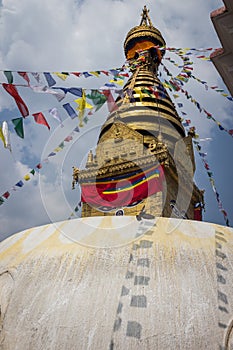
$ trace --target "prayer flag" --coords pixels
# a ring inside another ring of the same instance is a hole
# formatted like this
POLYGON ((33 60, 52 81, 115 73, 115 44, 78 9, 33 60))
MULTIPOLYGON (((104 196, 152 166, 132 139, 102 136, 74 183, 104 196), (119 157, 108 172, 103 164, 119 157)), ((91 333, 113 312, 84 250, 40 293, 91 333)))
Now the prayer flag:
POLYGON ((54 72, 54 74, 55 74, 61 79, 64 81, 66 80, 69 74, 67 73, 61 72, 63 73, 58 72, 54 72))
POLYGON ((100 73, 101 72, 95 71, 91 71, 90 73, 95 76, 98 77, 99 77, 100 73))
POLYGON ((28 74, 25 72, 18 72, 19 75, 23 77, 22 78, 28 83, 29 86, 30 84, 30 80, 28 74))
POLYGON ((83 72, 84 77, 87 78, 91 76, 93 76, 87 72, 83 72))
POLYGON ((34 118, 36 123, 41 124, 47 126, 50 131, 50 127, 45 118, 42 112, 38 112, 40 113, 36 113, 32 114, 34 118))
POLYGON ((0 204, 1 206, 4 202, 4 200, 1 196, 0 198, 0 204))
POLYGON ((34 177, 35 171, 35 170, 33 168, 30 172, 34 177))
POLYGON ((44 75, 48 84, 49 88, 50 87, 56 84, 56 82, 53 78, 51 74, 47 72, 47 74, 45 71, 44 75))
POLYGON ((143 96, 143 95, 142 91, 140 87, 135 87, 134 90, 136 93, 137 94, 139 95, 140 102, 142 102, 143 96))
POLYGON ((66 95, 68 92, 76 96, 81 97, 82 97, 82 88, 77 88, 73 87, 69 88, 61 87, 53 87, 53 89, 61 89, 66 95))
POLYGON ((80 131, 78 126, 74 128, 76 129, 72 130, 76 132, 80 132, 80 131))
POLYGON ((21 180, 14 185, 18 187, 23 187, 24 184, 22 180, 21 180))
POLYGON ((16 118, 11 120, 14 125, 14 128, 16 132, 19 137, 24 138, 23 120, 23 118, 19 117, 21 118, 16 118))
POLYGON ((224 130, 224 126, 223 128, 222 126, 219 122, 218 125, 220 130, 224 130))
POLYGON ((108 109, 110 113, 117 109, 118 109, 118 108, 117 104, 116 104, 114 99, 110 90, 103 90, 103 93, 107 99, 107 101, 108 109))
POLYGON ((0 139, 1 139, 3 143, 5 148, 6 148, 6 144, 4 136, 2 130, 2 126, 0 126, 0 139))
POLYGON ((42 164, 40 163, 39 162, 36 166, 37 169, 41 169, 42 168, 42 164))
POLYGON ((71 118, 71 119, 75 119, 73 118, 77 117, 77 113, 76 112, 69 103, 67 103, 63 105, 63 107, 71 118))
POLYGON ((72 72, 72 74, 78 77, 79 77, 83 74, 80 72, 72 72))
POLYGON ((2 128, 2 132, 4 136, 5 142, 5 147, 9 149, 11 152, 10 136, 10 135, 7 122, 5 121, 3 121, 2 128))
POLYGON ((70 135, 68 135, 64 140, 64 141, 69 142, 74 138, 70 135))
POLYGON ((75 101, 78 105, 77 109, 79 112, 78 119, 79 117, 80 122, 79 126, 82 127, 83 125, 83 120, 86 107, 87 108, 91 109, 92 107, 93 109, 93 106, 86 102, 86 95, 84 89, 83 91, 82 98, 76 99, 75 101))
POLYGON ((37 82, 41 84, 41 82, 40 73, 36 72, 31 72, 31 73, 36 80, 37 82))
POLYGON ((60 122, 61 126, 63 126, 62 121, 57 108, 53 107, 55 108, 50 109, 49 112, 54 118, 60 122))
POLYGON ((10 196, 10 194, 7 190, 2 196, 6 199, 10 196))
POLYGON ((7 79, 9 84, 12 84, 13 82, 13 75, 11 71, 4 71, 4 73, 7 79))
POLYGON ((109 88, 113 87, 117 87, 115 84, 111 83, 107 83, 103 84, 107 87, 111 87, 109 88))
POLYGON ((54 151, 52 152, 47 156, 50 157, 57 155, 56 154, 54 151))
POLYGON ((25 103, 22 99, 18 93, 17 89, 13 84, 9 84, 3 83, 2 85, 5 90, 14 98, 17 105, 23 117, 25 117, 29 115, 29 112, 27 107, 25 103))
POLYGON ((39 86, 31 86, 32 90, 37 93, 46 93, 54 95, 58 101, 59 102, 65 98, 65 94, 63 90, 62 92, 60 91, 55 91, 53 87, 52 89, 46 86, 41 85, 39 86))
POLYGON ((96 107, 95 111, 98 111, 103 105, 106 102, 107 98, 103 93, 102 93, 97 90, 91 90, 91 94, 87 94, 87 96, 86 97, 91 100, 96 107))
POLYGON ((30 179, 30 175, 28 174, 27 173, 24 177, 25 182, 26 181, 29 181, 30 179))

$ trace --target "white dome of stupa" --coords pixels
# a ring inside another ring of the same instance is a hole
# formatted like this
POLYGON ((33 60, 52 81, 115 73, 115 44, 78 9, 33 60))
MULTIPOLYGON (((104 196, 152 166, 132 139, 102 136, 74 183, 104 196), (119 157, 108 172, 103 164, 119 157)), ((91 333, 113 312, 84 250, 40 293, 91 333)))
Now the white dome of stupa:
POLYGON ((112 216, 77 219, 47 225, 26 230, 8 238, 0 244, 0 303, 1 307, 0 322, 1 331, 0 348, 4 350, 28 350, 65 349, 70 350, 105 349, 109 350, 122 349, 143 350, 191 349, 195 350, 232 349, 233 343, 232 327, 233 289, 233 229, 213 224, 184 220, 162 218, 138 221, 133 217, 116 217, 112 216))

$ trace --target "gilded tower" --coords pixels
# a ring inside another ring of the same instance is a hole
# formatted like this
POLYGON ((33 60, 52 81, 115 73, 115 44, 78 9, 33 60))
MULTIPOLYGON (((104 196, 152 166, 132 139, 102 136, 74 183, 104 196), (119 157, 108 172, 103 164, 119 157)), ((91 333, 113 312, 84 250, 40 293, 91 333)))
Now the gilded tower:
POLYGON ((85 169, 79 171, 75 170, 73 175, 74 181, 80 184, 82 192, 82 217, 113 215, 139 215, 142 211, 154 216, 179 217, 195 219, 196 210, 202 206, 203 200, 203 192, 198 189, 193 181, 195 165, 192 141, 192 134, 186 135, 180 118, 173 103, 158 76, 158 69, 166 50, 166 43, 159 30, 153 26, 149 16, 149 11, 144 7, 140 24, 130 30, 126 37, 124 44, 125 55, 132 75, 124 86, 120 95, 112 105, 111 111, 101 129, 96 150, 89 153, 85 169))

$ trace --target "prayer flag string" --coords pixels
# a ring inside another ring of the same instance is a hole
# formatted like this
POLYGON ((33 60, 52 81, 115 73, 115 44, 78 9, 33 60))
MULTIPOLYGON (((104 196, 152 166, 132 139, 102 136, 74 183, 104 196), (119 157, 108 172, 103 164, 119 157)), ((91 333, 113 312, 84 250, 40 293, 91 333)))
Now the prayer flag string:
MULTIPOLYGON (((216 187, 215 182, 213 175, 213 173, 207 160, 207 153, 203 152, 201 144, 200 145, 201 140, 196 132, 196 130, 195 126, 190 126, 191 124, 191 119, 187 119, 182 122, 183 127, 184 126, 187 133, 192 136, 193 140, 194 147, 195 147, 200 157, 205 169, 207 174, 213 191, 217 202, 219 211, 222 213, 226 226, 230 226, 228 215, 226 211, 223 206, 222 202, 220 198, 220 195, 216 187)), ((180 108, 182 108, 181 104, 178 103, 177 106, 180 108)), ((183 115, 186 114, 183 110, 182 112, 183 115)), ((208 140, 209 138, 205 139, 203 140, 208 140)))
MULTIPOLYGON (((219 93, 224 97, 228 99, 229 101, 233 101, 233 97, 223 89, 219 88, 217 85, 209 86, 206 81, 200 79, 195 76, 190 72, 187 76, 187 80, 185 79, 180 79, 184 82, 188 82, 189 78, 191 78, 204 85, 205 89, 208 90, 212 89, 213 90, 218 93, 219 93)), ((175 66, 181 68, 181 66, 179 66, 179 64, 169 57, 166 57, 164 58, 175 66)), ((166 71, 166 67, 161 63, 165 71, 166 71)), ((169 75, 169 71, 168 72, 165 72, 169 75)), ((182 57, 182 55, 178 55, 181 57, 182 57)), ((179 78, 179 76, 175 77, 178 78, 179 78)), ((181 76, 183 75, 181 72, 181 76)), ((193 62, 192 63, 193 65, 193 62)))
MULTIPOLYGON (((66 90, 65 93, 69 92, 72 94, 80 97, 79 99, 71 100, 58 107, 54 107, 41 111, 31 114, 34 118, 35 122, 47 126, 48 130, 50 127, 46 119, 45 114, 47 114, 55 119, 60 123, 61 127, 63 127, 62 119, 60 114, 61 110, 65 111, 69 116, 72 119, 79 116, 80 118, 80 122, 79 127, 83 122, 85 117, 84 116, 86 109, 90 109, 88 115, 92 115, 92 109, 98 111, 112 95, 110 91, 120 94, 122 90, 116 87, 112 87, 104 86, 103 89, 93 89, 71 88, 62 88, 58 87, 57 89, 66 90), (82 107, 80 111, 80 106, 82 100, 82 107), (72 107, 72 103, 76 103, 76 105, 72 107), (84 106, 83 100, 86 101, 84 106), (109 97, 106 97, 107 92, 109 97), (89 101, 87 103, 86 99, 89 101), (75 111, 78 110, 78 113, 75 111)), ((18 117, 10 120, 14 126, 14 129, 16 133, 20 138, 24 139, 24 117, 18 117)), ((8 148, 5 141, 5 137, 3 133, 0 133, 0 139, 2 139, 5 148, 8 148)), ((2 130, 2 126, 0 123, 0 129, 2 130)), ((37 90, 34 92, 38 92, 37 90)))
POLYGON ((165 72, 169 72, 169 77, 171 77, 170 81, 164 80, 163 84, 165 88, 167 88, 171 91, 173 90, 177 92, 182 92, 188 100, 194 104, 196 106, 200 113, 204 112, 208 119, 212 120, 219 128, 221 131, 225 131, 226 132, 232 137, 233 137, 233 129, 229 130, 222 126, 222 124, 217 120, 213 117, 211 113, 207 111, 204 107, 202 107, 200 103, 190 95, 188 91, 183 89, 183 82, 173 77, 169 71, 165 66, 165 72))
MULTIPOLYGON (((6 199, 8 199, 13 192, 16 191, 24 186, 26 180, 26 182, 32 179, 32 175, 33 176, 42 168, 44 163, 48 163, 49 159, 50 158, 55 156, 64 149, 67 145, 67 144, 71 142, 74 138, 75 133, 79 133, 80 131, 79 127, 77 125, 72 131, 72 132, 67 135, 59 144, 59 145, 52 150, 41 162, 36 165, 31 169, 30 169, 28 173, 24 175, 22 179, 21 179, 8 190, 3 193, 0 197, 0 206, 4 203, 6 199)), ((89 120, 84 118, 84 122, 86 125, 88 121, 89 120)), ((83 123, 81 127, 85 126, 84 125, 83 123)))

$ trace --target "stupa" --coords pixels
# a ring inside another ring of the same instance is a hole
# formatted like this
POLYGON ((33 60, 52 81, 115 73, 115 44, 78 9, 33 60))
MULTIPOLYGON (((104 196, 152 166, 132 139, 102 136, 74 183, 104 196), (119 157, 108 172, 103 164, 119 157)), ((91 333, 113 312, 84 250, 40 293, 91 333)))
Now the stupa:
POLYGON ((124 46, 129 59, 137 59, 134 51, 143 48, 146 65, 137 69, 123 90, 130 90, 116 101, 118 108, 110 114, 102 129, 95 154, 90 154, 86 169, 77 171, 74 181, 78 180, 83 190, 83 217, 32 228, 11 236, 0 244, 0 350, 47 350, 51 349, 88 350, 106 349, 159 350, 176 349, 231 350, 233 345, 233 228, 192 220, 195 201, 202 199, 202 194, 193 183, 194 159, 192 155, 191 135, 185 136, 179 118, 169 97, 162 87, 148 64, 148 60, 153 60, 152 65, 156 69, 161 50, 153 46, 165 47, 159 31, 152 26, 145 7, 140 25, 129 32, 124 46), (119 192, 112 200, 99 187, 94 204, 85 192, 85 186, 103 182, 105 187, 111 168, 113 175, 113 183, 123 179, 123 185, 112 187, 119 192), (136 193, 131 177, 136 178, 140 186, 147 182, 146 195, 135 199, 136 193), (163 93, 164 99, 153 98, 143 91, 150 81, 152 89, 159 94, 163 93), (130 194, 127 198, 118 194, 129 187, 130 194), (187 185, 187 192, 176 178, 180 176, 187 185), (103 207, 109 207, 109 211, 99 206, 99 196, 103 201, 103 207), (123 144, 126 148, 119 152, 118 144, 123 144), (108 204, 116 200, 114 207, 108 204), (109 148, 109 162, 106 153, 109 148), (188 173, 182 176, 183 169, 188 173), (145 174, 144 180, 139 176, 145 174))
POLYGON ((168 217, 174 216, 178 211, 184 217, 190 219, 201 218, 201 212, 203 205, 203 191, 199 190, 193 182, 193 177, 195 170, 195 164, 191 133, 186 136, 179 116, 171 99, 158 76, 158 69, 164 55, 166 44, 159 30, 153 26, 146 7, 144 7, 140 24, 129 31, 124 42, 124 50, 132 75, 125 85, 120 97, 112 105, 112 111, 102 127, 97 146, 95 151, 90 151, 85 169, 74 174, 74 182, 78 181, 82 191, 82 217, 114 215, 138 215, 142 209, 152 215, 168 217))

